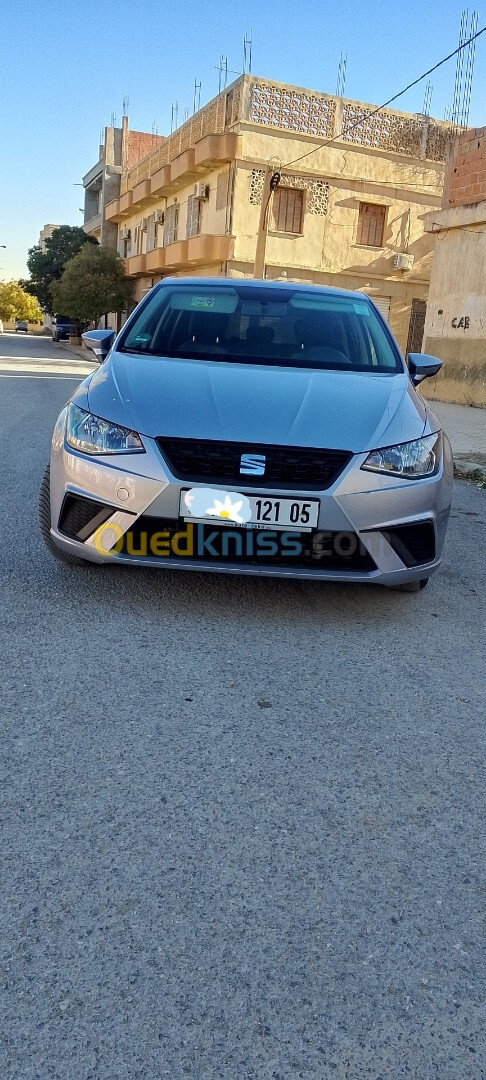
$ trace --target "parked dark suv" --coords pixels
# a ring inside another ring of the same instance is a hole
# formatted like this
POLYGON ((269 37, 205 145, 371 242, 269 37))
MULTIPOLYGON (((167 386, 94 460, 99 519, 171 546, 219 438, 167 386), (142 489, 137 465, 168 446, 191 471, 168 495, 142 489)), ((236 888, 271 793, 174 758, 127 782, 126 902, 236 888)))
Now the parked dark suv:
POLYGON ((15 319, 15 332, 23 332, 28 333, 28 325, 26 321, 22 319, 15 319))
POLYGON ((54 315, 52 322, 52 340, 58 342, 58 341, 68 339, 71 335, 75 335, 78 331, 77 325, 71 318, 60 315, 54 315))

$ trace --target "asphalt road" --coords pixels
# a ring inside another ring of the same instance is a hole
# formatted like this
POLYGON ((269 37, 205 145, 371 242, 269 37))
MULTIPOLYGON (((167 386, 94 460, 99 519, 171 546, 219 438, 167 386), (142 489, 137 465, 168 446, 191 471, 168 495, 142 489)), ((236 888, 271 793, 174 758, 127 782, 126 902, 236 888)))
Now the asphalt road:
POLYGON ((484 668, 486 491, 457 484, 444 568, 418 597, 371 588, 112 568, 66 569, 44 553, 36 522, 36 501, 54 420, 81 368, 60 346, 7 335, 0 339, 0 354, 29 358, 0 361, 1 446, 3 459, 1 589, 2 676, 0 817, 3 827, 0 918, 2 977, 0 1077, 4 1080, 214 1080, 402 1080, 479 1080, 486 1076, 484 946, 484 668))

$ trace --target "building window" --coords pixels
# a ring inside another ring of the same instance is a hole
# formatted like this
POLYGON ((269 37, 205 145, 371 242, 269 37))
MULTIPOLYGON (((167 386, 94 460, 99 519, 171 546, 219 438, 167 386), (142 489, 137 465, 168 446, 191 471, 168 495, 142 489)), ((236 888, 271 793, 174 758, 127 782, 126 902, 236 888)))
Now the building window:
POLYGON ((137 254, 146 254, 146 246, 147 230, 146 219, 141 219, 138 229, 138 233, 137 254))
POLYGON ((364 203, 360 203, 359 208, 358 225, 356 243, 360 245, 379 248, 383 246, 384 231, 386 216, 386 206, 364 203))
POLYGON ((175 203, 166 208, 164 222, 164 246, 177 241, 178 237, 179 213, 179 205, 175 203))
POLYGON ((202 201, 192 196, 188 196, 187 209, 186 234, 187 238, 199 235, 201 231, 202 215, 202 201))
POLYGON ((278 187, 274 193, 273 206, 273 217, 274 229, 279 232, 291 233, 297 235, 303 233, 304 191, 285 187, 278 187))

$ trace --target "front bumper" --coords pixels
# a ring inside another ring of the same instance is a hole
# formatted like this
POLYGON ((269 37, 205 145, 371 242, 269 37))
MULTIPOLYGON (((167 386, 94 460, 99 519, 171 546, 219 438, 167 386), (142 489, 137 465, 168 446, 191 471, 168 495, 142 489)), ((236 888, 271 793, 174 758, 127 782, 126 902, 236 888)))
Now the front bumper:
MULTIPOLYGON (((70 449, 64 439, 65 417, 64 411, 59 418, 53 437, 51 460, 51 536, 57 546, 64 551, 96 563, 133 565, 243 574, 397 585, 431 576, 439 567, 450 507, 452 483, 452 455, 446 437, 441 468, 436 476, 420 481, 399 480, 360 470, 367 454, 355 455, 334 484, 324 491, 294 491, 295 498, 320 499, 318 531, 332 537, 343 534, 355 536, 363 559, 350 560, 346 553, 332 559, 311 557, 308 561, 276 558, 216 558, 204 549, 191 555, 177 553, 171 544, 143 554, 139 544, 130 543, 133 554, 128 553, 126 538, 136 532, 137 525, 153 522, 154 531, 168 525, 184 530, 188 527, 179 519, 180 492, 190 485, 172 475, 154 440, 143 437, 146 453, 105 457, 84 455, 70 449), (395 544, 391 531, 395 527, 430 522, 434 532, 433 559, 407 566, 401 546, 395 544), (93 504, 93 528, 88 524, 75 538, 66 535, 60 520, 67 496, 90 499, 93 504)), ((283 491, 261 485, 259 493, 278 497, 283 491)), ((246 491, 243 479, 237 490, 246 491)), ((225 490, 222 485, 213 484, 213 488, 225 490)))

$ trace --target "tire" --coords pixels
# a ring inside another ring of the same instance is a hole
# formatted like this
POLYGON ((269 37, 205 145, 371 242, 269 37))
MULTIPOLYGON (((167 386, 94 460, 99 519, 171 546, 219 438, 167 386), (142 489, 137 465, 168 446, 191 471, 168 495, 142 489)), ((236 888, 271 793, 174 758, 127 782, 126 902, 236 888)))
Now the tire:
POLYGON ((420 580, 406 583, 393 587, 396 591, 400 591, 408 593, 418 593, 422 591, 428 584, 430 578, 425 578, 420 580))
POLYGON ((38 509, 38 514, 40 530, 46 547, 50 554, 60 561, 71 566, 86 566, 86 561, 73 555, 64 552, 56 546, 50 534, 51 518, 50 495, 50 464, 48 464, 42 480, 39 494, 38 509))

